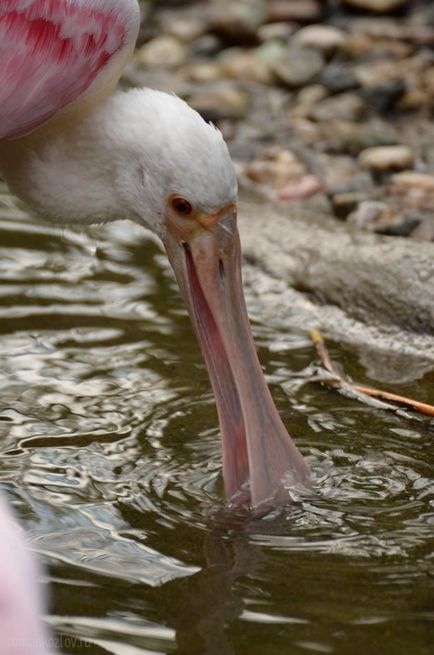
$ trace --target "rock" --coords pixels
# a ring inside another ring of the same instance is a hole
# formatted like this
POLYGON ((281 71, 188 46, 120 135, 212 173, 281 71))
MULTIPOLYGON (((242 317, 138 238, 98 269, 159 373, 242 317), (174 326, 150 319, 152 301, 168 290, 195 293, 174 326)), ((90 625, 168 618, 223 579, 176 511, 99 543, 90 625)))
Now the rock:
POLYGON ((263 8, 261 3, 255 2, 244 4, 240 2, 234 2, 228 3, 225 1, 217 4, 214 9, 210 24, 210 29, 222 39, 226 43, 232 45, 245 45, 258 43, 257 30, 263 24, 265 16, 263 12, 263 8))
POLYGON ((343 94, 325 99, 312 109, 311 116, 315 121, 331 121, 335 120, 348 121, 358 121, 362 119, 366 112, 366 106, 362 99, 357 95, 349 93, 343 93, 343 94))
POLYGON ((307 86, 300 90, 295 101, 295 105, 291 111, 291 118, 308 118, 316 105, 328 95, 327 89, 321 85, 317 84, 307 86))
POLYGON ((282 188, 278 192, 278 198, 282 201, 301 201, 309 198, 319 193, 324 192, 324 185, 320 179, 314 175, 308 174, 289 182, 282 188))
POLYGON ((379 171, 384 171, 394 169, 404 169, 408 168, 413 164, 414 156, 413 151, 408 146, 402 145, 392 145, 386 146, 370 147, 362 151, 359 156, 359 161, 364 167, 379 171))
POLYGON ((273 70, 280 81, 290 88, 295 88, 303 86, 309 82, 318 75, 322 71, 324 64, 323 58, 319 52, 310 48, 300 48, 292 45, 290 48, 286 49, 282 56, 273 64, 273 70))
POLYGON ((430 217, 431 218, 426 218, 419 222, 419 223, 411 233, 411 238, 421 241, 434 241, 434 218, 430 217))
POLYGON ((136 54, 136 60, 147 68, 168 69, 179 67, 186 61, 187 55, 187 50, 186 46, 173 36, 166 35, 155 38, 140 48, 136 54))
POLYGON ((234 52, 225 51, 224 56, 220 58, 221 68, 228 77, 234 79, 248 80, 270 85, 273 81, 274 77, 270 69, 255 52, 249 51, 240 51, 238 50, 234 52))
POLYGON ((211 57, 218 53, 222 49, 223 45, 220 39, 215 35, 210 34, 206 34, 197 39, 192 43, 190 47, 190 51, 192 56, 201 57, 211 57))
POLYGON ((415 243, 408 239, 379 239, 376 235, 360 232, 356 238, 347 225, 322 215, 309 214, 292 209, 278 208, 241 194, 239 205, 239 224, 244 255, 250 261, 260 263, 276 279, 282 281, 284 287, 302 288, 304 292, 311 292, 321 306, 320 312, 312 316, 312 322, 309 326, 305 315, 301 315, 302 307, 301 302, 298 317, 293 304, 282 297, 273 309, 274 317, 279 310, 279 321, 295 316, 304 331, 318 326, 319 315, 325 329, 324 315, 327 311, 327 304, 336 305, 351 314, 352 322, 343 317, 334 322, 334 334, 338 334, 337 341, 349 339, 356 320, 363 321, 359 343, 366 345, 369 335, 381 325, 385 328, 383 345, 394 343, 401 353, 408 344, 405 334, 413 329, 418 335, 413 344, 414 353, 425 358, 428 350, 434 362, 433 336, 434 332, 434 277, 433 246, 429 243, 415 243), (398 334, 394 330, 398 324, 404 330, 398 334), (425 342, 420 344, 421 335, 427 335, 425 342))
POLYGON ((352 69, 346 65, 331 63, 326 68, 321 75, 320 82, 326 86, 332 93, 340 93, 353 90, 359 87, 359 84, 352 69))
POLYGON ((434 212, 434 175, 426 173, 422 173, 414 171, 407 171, 393 175, 390 182, 390 192, 396 199, 401 204, 418 212, 425 212, 430 213, 434 212))
POLYGON ((348 217, 348 222, 359 228, 368 229, 372 229, 372 224, 379 221, 383 217, 387 215, 391 212, 389 205, 384 202, 376 200, 365 200, 360 203, 355 210, 348 217))
POLYGON ((329 25, 314 24, 304 27, 297 31, 293 37, 292 42, 302 47, 309 47, 318 49, 326 54, 332 54, 346 39, 346 33, 342 30, 336 27, 329 25))
POLYGON ((260 46, 255 49, 255 53, 258 58, 271 69, 272 69, 275 63, 281 59, 288 50, 282 41, 275 40, 271 40, 264 43, 260 46))
POLYGON ((163 20, 161 26, 161 31, 176 38, 182 42, 188 44, 199 38, 205 34, 207 29, 206 21, 197 16, 190 15, 187 17, 180 17, 171 13, 166 20, 163 20))
MULTIPOLYGON (((414 234, 421 222, 420 218, 403 215, 396 213, 395 215, 391 215, 389 219, 382 219, 375 228, 375 232, 381 234, 390 236, 407 237, 414 234)), ((427 237, 422 240, 429 240, 427 237)))
POLYGON ((338 193, 332 196, 332 204, 337 218, 346 219, 351 212, 354 212, 361 203, 374 200, 371 196, 364 192, 358 191, 352 191, 348 192, 338 193))
POLYGON ((391 111, 404 95, 407 87, 405 81, 401 79, 394 79, 378 85, 372 85, 363 89, 361 92, 361 96, 369 106, 379 113, 385 113, 391 111))
POLYGON ((413 189, 429 193, 434 193, 434 175, 432 174, 422 173, 414 171, 405 171, 393 176, 391 180, 392 184, 396 187, 404 190, 413 189))
POLYGON ((324 140, 320 126, 314 122, 305 118, 293 117, 290 115, 287 124, 287 131, 296 138, 298 143, 307 148, 313 148, 320 142, 324 140))
POLYGON ((196 82, 207 82, 214 81, 220 79, 224 76, 223 70, 221 66, 217 64, 211 63, 201 63, 197 64, 194 64, 186 70, 186 77, 190 80, 196 82))
POLYGON ((353 59, 367 55, 372 52, 374 48, 375 40, 371 36, 364 34, 355 34, 351 33, 347 38, 340 48, 343 54, 352 59, 353 59))
POLYGON ((327 193, 332 196, 339 193, 362 192, 370 196, 373 191, 373 186, 372 175, 361 168, 357 161, 348 156, 337 156, 326 153, 318 153, 317 160, 317 164, 322 172, 322 176, 326 185, 327 193))
POLYGON ((354 68, 354 74, 361 87, 368 90, 371 88, 380 88, 387 85, 393 81, 399 80, 403 81, 412 65, 411 61, 398 61, 388 58, 383 58, 379 59, 374 59, 368 63, 356 64, 354 68))
POLYGON ((323 12, 323 7, 321 2, 317 0, 269 0, 268 5, 268 22, 293 21, 306 23, 315 21, 321 17, 323 12))
POLYGON ((216 122, 222 119, 240 119, 244 117, 248 109, 250 102, 250 98, 249 94, 232 85, 227 84, 205 91, 199 92, 190 96, 188 100, 189 104, 201 114, 205 120, 209 121, 216 122))
POLYGON ((259 184, 269 186, 276 190, 282 189, 292 180, 301 178, 306 173, 306 169, 304 165, 291 150, 281 149, 276 146, 263 151, 261 158, 246 165, 244 172, 249 179, 259 184))
POLYGON ((373 200, 367 200, 361 202, 356 209, 348 217, 348 223, 367 230, 392 236, 408 237, 420 223, 419 217, 409 215, 392 205, 385 202, 373 200))
POLYGON ((357 9, 361 9, 366 11, 370 11, 378 13, 387 13, 396 9, 402 6, 408 2, 408 0, 342 0, 343 3, 357 9))
POLYGON ((260 41, 263 42, 278 40, 288 43, 290 38, 297 29, 297 24, 286 22, 277 22, 275 23, 269 23, 261 26, 258 30, 257 34, 260 41))
POLYGON ((357 123, 344 121, 335 123, 333 133, 333 143, 335 148, 356 157, 362 151, 368 148, 378 146, 387 146, 397 144, 398 138, 396 130, 388 123, 379 119, 373 119, 361 124, 357 123))

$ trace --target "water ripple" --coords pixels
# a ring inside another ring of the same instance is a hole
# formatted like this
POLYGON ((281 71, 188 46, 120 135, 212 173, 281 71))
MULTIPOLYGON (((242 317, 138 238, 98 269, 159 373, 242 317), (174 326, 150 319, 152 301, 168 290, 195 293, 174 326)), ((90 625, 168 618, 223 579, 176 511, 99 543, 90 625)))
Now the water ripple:
MULTIPOLYGON (((223 501, 220 448, 216 413, 208 379, 172 276, 158 248, 133 227, 121 224, 82 235, 68 229, 56 232, 31 222, 7 195, 0 197, 0 485, 15 503, 36 549, 50 562, 55 611, 50 620, 59 635, 77 637, 76 653, 84 642, 101 652, 170 652, 176 649, 175 636, 181 652, 205 653, 213 638, 222 653, 230 653, 225 626, 229 621, 241 644, 245 635, 264 634, 281 654, 291 642, 297 651, 336 652, 339 631, 350 634, 363 652, 362 625, 377 638, 383 624, 392 622, 398 635, 405 614, 423 622, 433 619, 427 595, 433 525, 432 424, 369 407, 308 382, 313 355, 309 338, 274 319, 265 322, 258 289, 247 286, 247 299, 255 316, 254 330, 269 383, 285 421, 312 466, 314 488, 291 505, 261 517, 228 509, 223 501), (80 589, 89 590, 89 603, 80 589)), ((336 347, 335 354, 344 356, 351 372, 364 375, 357 357, 336 347)), ((422 379, 406 391, 423 398, 427 387, 422 379)), ((420 635, 409 630, 416 651, 424 652, 420 635)))

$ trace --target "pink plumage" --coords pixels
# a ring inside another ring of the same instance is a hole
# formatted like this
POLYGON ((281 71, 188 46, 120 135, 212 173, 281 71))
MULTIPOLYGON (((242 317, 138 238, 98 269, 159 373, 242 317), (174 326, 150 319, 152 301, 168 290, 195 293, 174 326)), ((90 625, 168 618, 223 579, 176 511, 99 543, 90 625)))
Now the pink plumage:
MULTIPOLYGON (((93 84, 103 70, 125 50, 129 50, 135 41, 138 24, 138 6, 135 0, 24 0, 2 0, 0 7, 0 140, 24 135, 49 119, 60 109, 82 96, 93 84)), ((117 81, 120 71, 113 69, 114 85, 117 81)))

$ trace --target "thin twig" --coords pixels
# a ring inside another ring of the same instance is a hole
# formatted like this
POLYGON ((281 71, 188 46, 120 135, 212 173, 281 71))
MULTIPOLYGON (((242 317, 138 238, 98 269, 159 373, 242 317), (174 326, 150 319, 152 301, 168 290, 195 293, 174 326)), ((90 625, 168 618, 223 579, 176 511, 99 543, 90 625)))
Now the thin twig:
POLYGON ((389 392, 366 386, 350 382, 338 369, 336 365, 331 358, 322 336, 317 330, 313 330, 310 334, 314 346, 323 366, 334 377, 322 379, 322 382, 336 387, 349 390, 360 396, 366 396, 395 404, 428 416, 434 416, 434 406, 409 398, 389 392))

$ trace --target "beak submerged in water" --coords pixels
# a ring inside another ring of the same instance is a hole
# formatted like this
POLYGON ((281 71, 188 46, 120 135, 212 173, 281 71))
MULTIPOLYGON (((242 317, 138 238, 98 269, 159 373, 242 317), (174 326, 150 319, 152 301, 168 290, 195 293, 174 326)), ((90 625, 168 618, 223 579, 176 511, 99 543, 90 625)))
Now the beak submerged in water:
POLYGON ((256 352, 249 324, 242 287, 240 242, 236 222, 236 208, 233 203, 214 212, 198 214, 189 219, 166 215, 167 233, 164 244, 190 315, 208 370, 216 400, 222 438, 224 486, 227 499, 236 504, 247 504, 254 508, 272 501, 283 502, 289 498, 288 489, 292 486, 306 486, 309 482, 309 469, 284 427, 269 392, 256 352))

